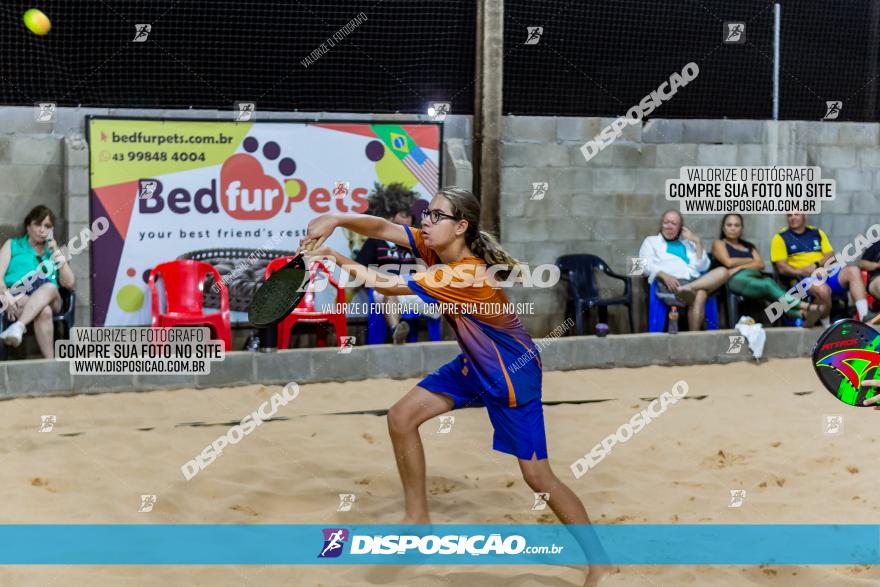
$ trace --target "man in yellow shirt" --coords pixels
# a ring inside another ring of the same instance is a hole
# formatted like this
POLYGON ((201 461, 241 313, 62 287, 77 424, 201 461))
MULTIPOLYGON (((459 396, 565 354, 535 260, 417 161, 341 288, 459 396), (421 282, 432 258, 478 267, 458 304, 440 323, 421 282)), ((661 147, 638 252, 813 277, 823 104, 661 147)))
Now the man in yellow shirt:
POLYGON ((815 303, 824 306, 822 324, 827 327, 830 323, 831 298, 833 294, 843 294, 847 292, 852 296, 861 320, 866 320, 874 316, 869 316, 865 288, 858 268, 854 266, 844 266, 835 275, 830 275, 826 282, 813 281, 812 273, 833 256, 834 252, 824 232, 819 228, 806 224, 806 214, 787 214, 788 228, 777 233, 771 241, 771 259, 780 275, 791 286, 805 278, 809 280, 805 289, 813 296, 815 303))

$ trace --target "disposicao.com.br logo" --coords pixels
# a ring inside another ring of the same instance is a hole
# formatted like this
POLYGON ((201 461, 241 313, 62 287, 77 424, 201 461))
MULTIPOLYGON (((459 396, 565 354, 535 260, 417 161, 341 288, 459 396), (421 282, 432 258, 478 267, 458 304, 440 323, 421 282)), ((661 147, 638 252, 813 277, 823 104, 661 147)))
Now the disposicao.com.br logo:
POLYGON ((529 546, 522 535, 514 534, 504 537, 499 533, 467 535, 457 534, 435 535, 376 534, 372 535, 352 534, 346 528, 323 528, 323 546, 317 558, 337 558, 343 553, 345 544, 350 540, 349 555, 469 555, 473 556, 492 555, 547 554, 561 554, 565 545, 555 545, 529 546))

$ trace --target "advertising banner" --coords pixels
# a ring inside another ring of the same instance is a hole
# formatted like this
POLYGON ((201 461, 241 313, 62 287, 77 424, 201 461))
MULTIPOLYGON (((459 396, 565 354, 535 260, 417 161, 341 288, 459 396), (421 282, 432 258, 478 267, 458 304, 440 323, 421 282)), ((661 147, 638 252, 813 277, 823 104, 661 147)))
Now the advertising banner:
MULTIPOLYGON (((155 265, 181 258, 223 257, 224 250, 294 251, 312 218, 327 212, 366 212, 368 195, 374 184, 402 183, 428 200, 439 187, 441 126, 433 123, 368 123, 245 122, 89 118, 91 222, 103 217, 109 220, 110 229, 92 242, 92 283, 93 325, 98 326, 149 325, 151 308, 148 276, 155 265)), ((351 252, 347 236, 338 230, 326 244, 347 254, 351 252)))

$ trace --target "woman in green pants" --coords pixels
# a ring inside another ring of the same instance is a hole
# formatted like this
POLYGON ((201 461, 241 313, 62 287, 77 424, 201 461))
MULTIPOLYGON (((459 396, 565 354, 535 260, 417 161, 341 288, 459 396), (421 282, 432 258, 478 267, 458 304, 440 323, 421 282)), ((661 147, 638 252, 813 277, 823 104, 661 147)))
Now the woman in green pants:
POLYGON ((770 302, 785 298, 791 307, 785 314, 791 318, 803 318, 806 327, 811 327, 819 320, 823 309, 821 305, 804 303, 790 295, 772 278, 761 273, 765 266, 763 259, 755 246, 751 243, 741 238, 743 231, 742 217, 738 214, 726 214, 722 220, 719 240, 713 241, 712 254, 719 264, 728 269, 729 277, 727 285, 732 292, 747 298, 770 302))

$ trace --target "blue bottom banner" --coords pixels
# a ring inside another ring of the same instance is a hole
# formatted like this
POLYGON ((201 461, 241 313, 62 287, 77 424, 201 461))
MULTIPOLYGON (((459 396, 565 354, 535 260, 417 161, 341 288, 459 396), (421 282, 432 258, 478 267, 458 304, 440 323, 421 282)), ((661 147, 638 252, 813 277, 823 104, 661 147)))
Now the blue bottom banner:
POLYGON ((760 564, 817 564, 821 565, 880 564, 880 525, 514 525, 236 525, 113 524, 107 525, 0 525, 0 564, 83 564, 94 565, 127 564, 272 565, 333 564, 583 564, 591 563, 696 565, 701 564, 755 565, 760 564))

